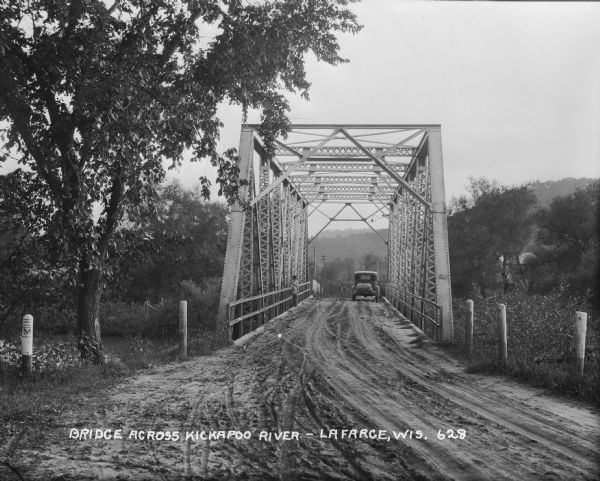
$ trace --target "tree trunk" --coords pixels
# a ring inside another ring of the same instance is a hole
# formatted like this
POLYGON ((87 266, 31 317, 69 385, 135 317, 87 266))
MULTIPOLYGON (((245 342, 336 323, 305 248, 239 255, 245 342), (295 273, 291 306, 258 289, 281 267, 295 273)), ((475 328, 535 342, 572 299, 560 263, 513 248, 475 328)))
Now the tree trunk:
POLYGON ((82 268, 79 277, 79 283, 77 291, 77 317, 79 337, 79 349, 83 358, 90 360, 96 364, 100 364, 104 362, 104 356, 101 336, 99 316, 103 274, 101 268, 89 268, 82 268))
POLYGON ((508 258, 507 254, 503 254, 502 268, 501 277, 502 275, 503 285, 503 294, 505 295, 507 294, 509 290, 509 286, 510 282, 509 279, 508 262, 508 258))

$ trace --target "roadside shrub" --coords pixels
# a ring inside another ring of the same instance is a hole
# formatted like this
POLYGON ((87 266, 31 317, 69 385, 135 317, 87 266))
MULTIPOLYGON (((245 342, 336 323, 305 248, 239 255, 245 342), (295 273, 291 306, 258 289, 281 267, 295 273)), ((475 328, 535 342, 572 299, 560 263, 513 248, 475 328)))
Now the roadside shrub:
POLYGON ((128 339, 127 351, 123 360, 128 367, 134 369, 148 369, 176 359, 178 351, 176 345, 171 341, 164 339, 150 339, 145 337, 133 336, 128 339))
MULTIPOLYGON (((143 336, 153 338, 171 338, 176 337, 178 331, 179 315, 179 299, 167 299, 158 304, 147 303, 132 303, 114 302, 104 303, 101 310, 101 318, 102 332, 104 336, 143 336)), ((188 332, 190 336, 202 332, 214 330, 218 306, 220 283, 217 277, 200 285, 188 280, 180 282, 180 299, 188 301, 188 332)))
POLYGON ((129 336, 138 335, 145 330, 150 318, 150 308, 144 304, 117 302, 102 303, 100 316, 101 320, 102 336, 129 336))
MULTIPOLYGON (((584 299, 567 296, 564 290, 547 295, 527 295, 520 291, 501 297, 475 300, 474 313, 473 354, 470 360, 471 371, 496 372, 506 372, 540 387, 549 388, 559 393, 570 394, 600 403, 600 395, 596 392, 600 377, 600 335, 598 321, 589 315, 587 328, 585 370, 582 378, 573 375, 567 362, 571 345, 575 311, 592 312, 589 303, 584 299), (507 366, 499 366, 497 362, 497 303, 505 303, 507 312, 507 343, 508 359, 507 366)), ((464 331, 467 314, 465 299, 454 299, 455 341, 460 346, 464 346, 465 339, 464 331)))
POLYGON ((223 346, 223 339, 218 333, 214 331, 207 331, 197 332, 190 336, 188 343, 188 351, 190 356, 198 356, 210 354, 210 353, 223 346))
POLYGON ((216 323, 216 319, 218 312, 218 304, 220 292, 220 278, 211 278, 204 281, 202 285, 198 285, 192 281, 186 280, 181 282, 181 298, 188 301, 188 330, 196 332, 210 330, 214 330, 216 323))
POLYGON ((18 336, 21 330, 23 313, 32 314, 34 318, 34 332, 55 335, 69 334, 75 331, 76 323, 76 319, 75 312, 68 306, 56 304, 39 304, 26 307, 21 307, 6 317, 0 327, 0 336, 7 337, 11 337, 18 336))
MULTIPOLYGON (((58 370, 80 366, 82 362, 80 355, 73 340, 67 339, 63 340, 35 338, 32 359, 32 369, 34 374, 47 373, 58 370)), ((19 369, 21 364, 21 343, 16 341, 0 340, 0 365, 4 374, 19 369)))

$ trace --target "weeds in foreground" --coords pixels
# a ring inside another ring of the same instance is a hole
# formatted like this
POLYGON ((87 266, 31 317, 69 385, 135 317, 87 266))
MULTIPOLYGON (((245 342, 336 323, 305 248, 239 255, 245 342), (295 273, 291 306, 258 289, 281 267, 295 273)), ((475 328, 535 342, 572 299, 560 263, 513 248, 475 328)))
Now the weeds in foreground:
MULTIPOLYGON (((35 420, 60 413, 63 408, 95 394, 100 394, 124 379, 135 374, 140 369, 148 369, 176 360, 179 353, 176 339, 150 339, 139 337, 129 337, 125 343, 125 348, 114 357, 108 357, 108 361, 101 365, 94 365, 81 360, 76 349, 76 342, 63 339, 37 340, 34 351, 32 376, 25 378, 20 371, 20 346, 15 342, 1 341, 0 352, 0 422, 20 421, 26 418, 35 420)), ((222 345, 212 332, 191 335, 188 347, 189 356, 204 355, 210 353, 222 345)))
POLYGON ((600 406, 600 396, 597 391, 600 384, 600 369, 597 363, 594 367, 588 366, 583 376, 574 375, 570 365, 566 363, 554 364, 520 363, 509 358, 505 367, 496 360, 471 363, 466 372, 492 374, 503 374, 512 376, 535 387, 547 389, 556 394, 565 395, 587 401, 600 406))
POLYGON ((3 367, 0 373, 0 403, 3 407, 0 419, 3 423, 11 420, 20 421, 26 418, 33 419, 50 415, 55 415, 61 412, 65 406, 70 404, 80 397, 96 392, 100 392, 115 384, 127 375, 127 369, 124 365, 110 362, 100 365, 85 363, 75 366, 43 371, 34 371, 29 378, 24 378, 16 368, 8 367, 3 367))
MULTIPOLYGON (((597 319, 588 318, 585 368, 583 377, 575 375, 567 362, 571 343, 575 310, 592 312, 582 299, 566 297, 560 293, 544 296, 532 296, 518 292, 499 298, 475 300, 473 344, 473 352, 469 362, 468 371, 510 375, 537 387, 545 388, 557 394, 567 395, 600 405, 600 393, 597 388, 600 383, 600 327, 597 319), (498 303, 506 304, 507 319, 508 359, 505 367, 497 362, 497 341, 496 320, 498 303)), ((465 337, 464 332, 467 314, 465 300, 454 299, 455 337, 459 352, 463 350, 465 337)))

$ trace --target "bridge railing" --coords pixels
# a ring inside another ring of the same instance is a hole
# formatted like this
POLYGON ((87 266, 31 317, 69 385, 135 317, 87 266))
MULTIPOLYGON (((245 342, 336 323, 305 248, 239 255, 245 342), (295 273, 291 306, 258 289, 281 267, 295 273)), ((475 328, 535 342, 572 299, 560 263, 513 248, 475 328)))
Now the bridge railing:
MULTIPOLYGON (((251 332, 273 318, 281 314, 293 306, 293 288, 289 287, 282 289, 251 297, 240 299, 228 304, 227 309, 227 319, 229 327, 229 333, 230 339, 235 340, 251 332)), ((299 284, 297 299, 298 303, 310 296, 311 288, 311 282, 299 284)))
POLYGON ((437 341, 440 334, 441 320, 441 309, 436 303, 404 290, 395 284, 385 283, 385 297, 408 319, 425 333, 432 340, 437 341))

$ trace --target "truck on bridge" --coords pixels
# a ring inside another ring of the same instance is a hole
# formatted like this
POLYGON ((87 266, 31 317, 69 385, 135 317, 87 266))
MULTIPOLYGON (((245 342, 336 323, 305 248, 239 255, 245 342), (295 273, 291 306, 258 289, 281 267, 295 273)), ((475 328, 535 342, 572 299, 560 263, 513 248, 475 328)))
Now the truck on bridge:
POLYGON ((354 284, 352 288, 352 300, 356 300, 357 297, 372 297, 375 302, 379 302, 380 296, 380 289, 378 285, 378 273, 373 271, 356 271, 354 274, 354 284))

